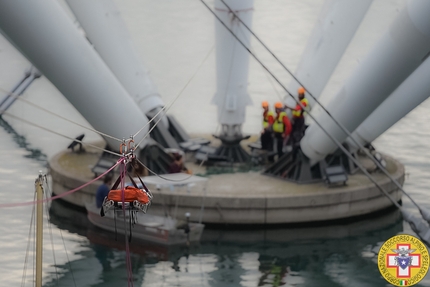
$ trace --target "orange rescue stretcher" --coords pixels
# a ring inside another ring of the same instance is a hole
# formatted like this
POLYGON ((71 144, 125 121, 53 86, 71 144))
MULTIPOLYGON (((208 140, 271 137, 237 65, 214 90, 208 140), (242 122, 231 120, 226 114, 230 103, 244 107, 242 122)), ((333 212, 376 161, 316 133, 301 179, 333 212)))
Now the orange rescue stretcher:
POLYGON ((125 208, 131 211, 141 211, 144 213, 146 213, 151 203, 153 196, 150 191, 143 182, 139 175, 137 175, 142 187, 140 189, 133 179, 127 171, 127 174, 133 186, 126 186, 124 189, 124 194, 122 189, 117 189, 121 179, 120 175, 105 198, 100 211, 100 215, 104 216, 106 212, 112 208, 122 208, 123 201, 125 208))

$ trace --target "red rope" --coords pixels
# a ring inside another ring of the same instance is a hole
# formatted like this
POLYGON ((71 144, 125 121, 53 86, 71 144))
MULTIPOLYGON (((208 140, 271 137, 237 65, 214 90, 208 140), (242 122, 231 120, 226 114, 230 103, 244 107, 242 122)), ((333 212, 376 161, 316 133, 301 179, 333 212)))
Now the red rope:
MULTIPOLYGON (((126 252, 126 261, 127 273, 128 285, 129 287, 133 287, 133 280, 132 267, 130 255, 129 244, 127 234, 127 226, 125 210, 125 182, 126 170, 126 166, 124 162, 122 162, 121 165, 121 171, 120 175, 121 181, 121 189, 122 209, 124 221, 124 227, 125 235, 124 233, 126 252)), ((133 211, 129 210, 130 214, 129 215, 129 220, 132 220, 131 212, 133 211)))
POLYGON ((92 180, 76 188, 55 196, 41 200, 26 202, 16 203, 0 204, 0 208, 13 207, 23 206, 34 205, 40 203, 44 203, 60 198, 64 197, 77 191, 87 186, 100 179, 110 172, 111 171, 119 164, 123 162, 124 162, 125 158, 123 157, 117 161, 117 163, 105 172, 92 180))

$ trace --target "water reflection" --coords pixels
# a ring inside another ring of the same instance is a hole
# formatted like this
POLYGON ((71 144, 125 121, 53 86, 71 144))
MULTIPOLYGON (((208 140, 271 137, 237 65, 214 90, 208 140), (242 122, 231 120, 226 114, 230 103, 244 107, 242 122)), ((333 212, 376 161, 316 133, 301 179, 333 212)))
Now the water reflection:
MULTIPOLYGON (((205 230, 200 252, 217 254, 220 259, 218 263, 219 272, 223 272, 225 262, 234 262, 227 264, 237 269, 243 269, 240 278, 235 277, 236 281, 232 282, 236 286, 379 286, 384 285, 385 281, 381 277, 377 269, 375 253, 382 242, 403 230, 401 217, 398 211, 394 211, 374 219, 342 225, 302 228, 284 228, 256 230, 205 230), (257 279, 254 272, 243 272, 252 263, 259 265, 258 270, 260 274, 257 279), (239 258, 246 254, 250 258, 245 266, 239 258)), ((217 279, 223 280, 222 276, 217 279)))
MULTIPOLYGON (((130 246, 135 286, 317 286, 385 286, 385 280, 380 276, 376 263, 376 254, 381 244, 390 237, 403 231, 401 215, 396 209, 372 219, 343 224, 324 226, 271 228, 267 229, 207 228, 204 232, 200 244, 188 247, 182 246, 171 247, 153 244, 133 239, 130 246)), ((71 262, 71 267, 60 266, 64 273, 60 279, 60 286, 74 286, 70 269, 73 270, 74 277, 81 277, 78 286, 112 286, 127 283, 127 278, 124 245, 125 238, 119 234, 109 233, 92 226, 86 218, 86 214, 66 206, 58 201, 54 201, 50 209, 51 222, 61 229, 84 236, 89 240, 76 251, 82 257, 71 262)), ((46 286, 55 286, 55 279, 53 275, 46 286)))
POLYGON ((40 162, 44 165, 46 165, 47 161, 47 156, 41 150, 37 148, 33 148, 31 145, 24 136, 19 134, 6 120, 5 121, 1 115, 0 117, 0 127, 2 127, 7 133, 11 135, 14 141, 18 146, 26 151, 26 152, 23 156, 27 158, 35 160, 40 162))

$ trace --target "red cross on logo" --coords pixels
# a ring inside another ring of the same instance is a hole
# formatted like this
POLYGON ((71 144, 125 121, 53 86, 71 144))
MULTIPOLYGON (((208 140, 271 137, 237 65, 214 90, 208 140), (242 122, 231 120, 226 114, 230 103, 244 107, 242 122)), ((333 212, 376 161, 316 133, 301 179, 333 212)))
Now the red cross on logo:
MULTIPOLYGON (((412 260, 411 265, 406 268, 405 269, 401 268, 395 258, 398 257, 399 259, 400 254, 398 253, 387 253, 386 256, 386 267, 389 268, 397 268, 396 272, 397 276, 397 278, 410 278, 411 276, 411 268, 420 268, 421 266, 421 254, 417 254, 411 253, 409 255, 409 260, 412 260)), ((397 244, 397 250, 409 250, 410 248, 410 244, 397 244)))

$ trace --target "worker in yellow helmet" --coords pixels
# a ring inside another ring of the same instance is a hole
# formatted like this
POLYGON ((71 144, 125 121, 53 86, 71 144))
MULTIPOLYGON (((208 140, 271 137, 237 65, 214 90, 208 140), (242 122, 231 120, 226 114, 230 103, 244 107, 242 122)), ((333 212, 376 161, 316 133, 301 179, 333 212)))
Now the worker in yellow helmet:
MULTIPOLYGON (((274 122, 274 112, 269 110, 269 105, 267 101, 263 101, 262 103, 263 113, 263 123, 262 121, 263 128, 261 132, 260 140, 261 142, 261 146, 263 150, 272 151, 273 151, 273 143, 272 126, 274 122)), ((273 157, 269 157, 269 161, 273 161, 273 157)))
POLYGON ((277 143, 277 148, 278 160, 283 154, 283 148, 292 130, 291 123, 285 111, 284 110, 284 105, 280 102, 276 102, 275 105, 276 116, 273 125, 274 138, 275 136, 277 143))
POLYGON ((303 87, 299 87, 298 92, 298 99, 300 103, 301 104, 297 103, 297 104, 294 108, 285 105, 285 108, 288 108, 292 110, 292 122, 293 120, 292 129, 292 141, 293 149, 298 146, 299 143, 304 134, 305 128, 305 121, 304 117, 305 109, 310 107, 309 106, 309 102, 305 97, 305 90, 303 87))

